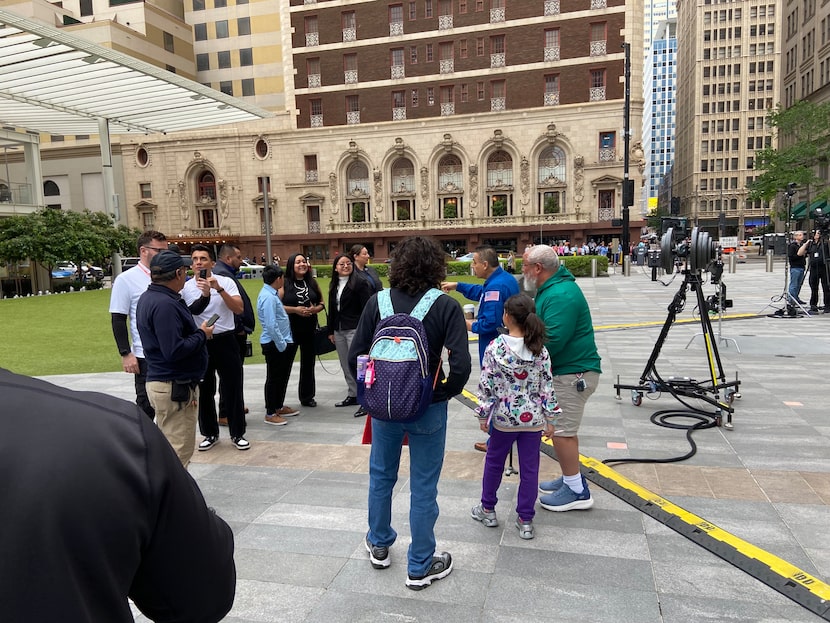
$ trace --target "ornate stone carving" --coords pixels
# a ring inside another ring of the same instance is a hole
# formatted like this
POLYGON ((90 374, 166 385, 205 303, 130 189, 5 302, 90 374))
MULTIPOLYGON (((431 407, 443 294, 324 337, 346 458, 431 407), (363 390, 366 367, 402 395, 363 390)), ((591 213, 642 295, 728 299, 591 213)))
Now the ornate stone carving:
POLYGON ((329 176, 329 189, 331 201, 331 214, 338 214, 339 212, 338 196, 337 183, 337 177, 335 173, 331 172, 329 176))
POLYGON ((420 171, 421 199, 422 212, 426 213, 428 209, 429 183, 429 176, 427 167, 421 167, 420 171))
POLYGON ((478 204, 478 166, 474 164, 469 166, 470 190, 470 201, 471 213, 473 213, 478 204))
POLYGON ((502 131, 499 128, 494 131, 493 139, 492 140, 498 150, 502 149, 505 138, 502 131))
POLYGON ((581 203, 584 197, 584 157, 578 154, 574 159, 575 199, 577 203, 581 203))
POLYGON ((373 176, 375 196, 375 207, 376 221, 379 214, 383 213, 383 204, 382 181, 382 175, 379 169, 377 167, 373 169, 373 176))
POLYGON ((545 133, 545 137, 548 143, 551 144, 555 143, 558 137, 562 136, 562 134, 556 130, 556 126, 553 122, 547 125, 547 129, 545 133))
POLYGON ((229 214, 228 203, 228 191, 227 184, 225 180, 217 180, 217 186, 219 193, 219 204, 223 221, 228 218, 229 214))
POLYGON ((177 184, 178 191, 179 197, 179 205, 181 213, 181 218, 186 222, 189 218, 189 211, 187 207, 186 189, 186 185, 184 180, 179 180, 177 184))
POLYGON ((450 153, 455 145, 455 141, 452 138, 451 133, 445 133, 443 136, 442 146, 445 152, 450 153))
POLYGON ((530 165, 527 157, 523 155, 521 158, 520 167, 520 182, 521 198, 520 200, 522 205, 528 205, 530 200, 529 195, 530 185, 529 176, 530 178, 529 169, 530 165))

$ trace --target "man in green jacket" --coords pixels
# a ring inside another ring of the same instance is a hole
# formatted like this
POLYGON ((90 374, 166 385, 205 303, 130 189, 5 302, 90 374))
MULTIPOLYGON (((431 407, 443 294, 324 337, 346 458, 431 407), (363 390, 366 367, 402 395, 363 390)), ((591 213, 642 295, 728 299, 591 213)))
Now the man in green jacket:
POLYGON ((539 488, 541 492, 540 505, 547 510, 562 511, 591 508, 593 501, 586 481, 580 473, 578 431, 587 401, 596 389, 601 371, 601 361, 597 351, 589 306, 574 277, 560 261, 554 250, 549 245, 535 245, 524 252, 522 268, 526 290, 536 289, 536 312, 546 325, 548 336, 545 344, 550 356, 554 387, 562 412, 554 426, 554 445, 563 475, 555 480, 541 482, 539 488))

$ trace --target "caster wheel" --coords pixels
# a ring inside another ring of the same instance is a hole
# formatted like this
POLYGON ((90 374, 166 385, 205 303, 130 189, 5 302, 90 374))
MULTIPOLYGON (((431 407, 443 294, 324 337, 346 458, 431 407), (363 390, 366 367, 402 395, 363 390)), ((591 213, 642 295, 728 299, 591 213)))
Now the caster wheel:
POLYGON ((639 407, 642 403, 642 399, 643 397, 641 393, 636 391, 632 391, 631 400, 632 404, 635 406, 639 407))
POLYGON ((726 401, 728 404, 732 404, 734 401, 735 397, 735 393, 733 392, 727 392, 725 397, 726 401))

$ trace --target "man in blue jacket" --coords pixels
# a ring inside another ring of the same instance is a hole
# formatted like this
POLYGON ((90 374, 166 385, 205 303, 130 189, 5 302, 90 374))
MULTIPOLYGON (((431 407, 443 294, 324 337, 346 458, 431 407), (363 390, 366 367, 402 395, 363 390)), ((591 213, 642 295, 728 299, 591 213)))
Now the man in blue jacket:
MULTIPOLYGON (((518 283, 514 276, 501 269, 497 254, 493 248, 488 246, 478 246, 473 253, 472 267, 476 276, 485 280, 483 285, 460 282, 444 282, 440 285, 445 293, 455 289, 468 299, 479 303, 477 319, 466 318, 467 330, 478 335, 479 361, 481 365, 486 348, 492 340, 497 337, 499 328, 503 326, 504 303, 511 296, 519 293, 518 283)), ((487 442, 475 442, 474 447, 477 451, 486 452, 487 442)))
POLYGON ((518 281, 500 267, 498 256, 493 248, 488 246, 481 246, 476 248, 473 254, 472 267, 477 277, 485 280, 483 285, 460 282, 444 282, 440 285, 445 293, 455 289, 466 298, 479 303, 477 319, 466 319, 467 330, 479 335, 479 360, 481 364, 486 348, 498 334, 498 329, 503 326, 504 302, 511 296, 519 293, 518 281))

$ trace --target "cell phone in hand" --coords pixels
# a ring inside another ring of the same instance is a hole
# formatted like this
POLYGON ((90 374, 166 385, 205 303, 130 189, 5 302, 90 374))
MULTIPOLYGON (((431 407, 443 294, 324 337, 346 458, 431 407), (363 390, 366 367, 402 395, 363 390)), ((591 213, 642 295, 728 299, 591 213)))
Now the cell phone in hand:
POLYGON ((207 269, 201 269, 199 272, 199 277, 202 279, 206 279, 207 277, 207 269))
POLYGON ((206 326, 208 327, 212 327, 218 320, 220 318, 219 314, 213 314, 206 322, 206 326))

